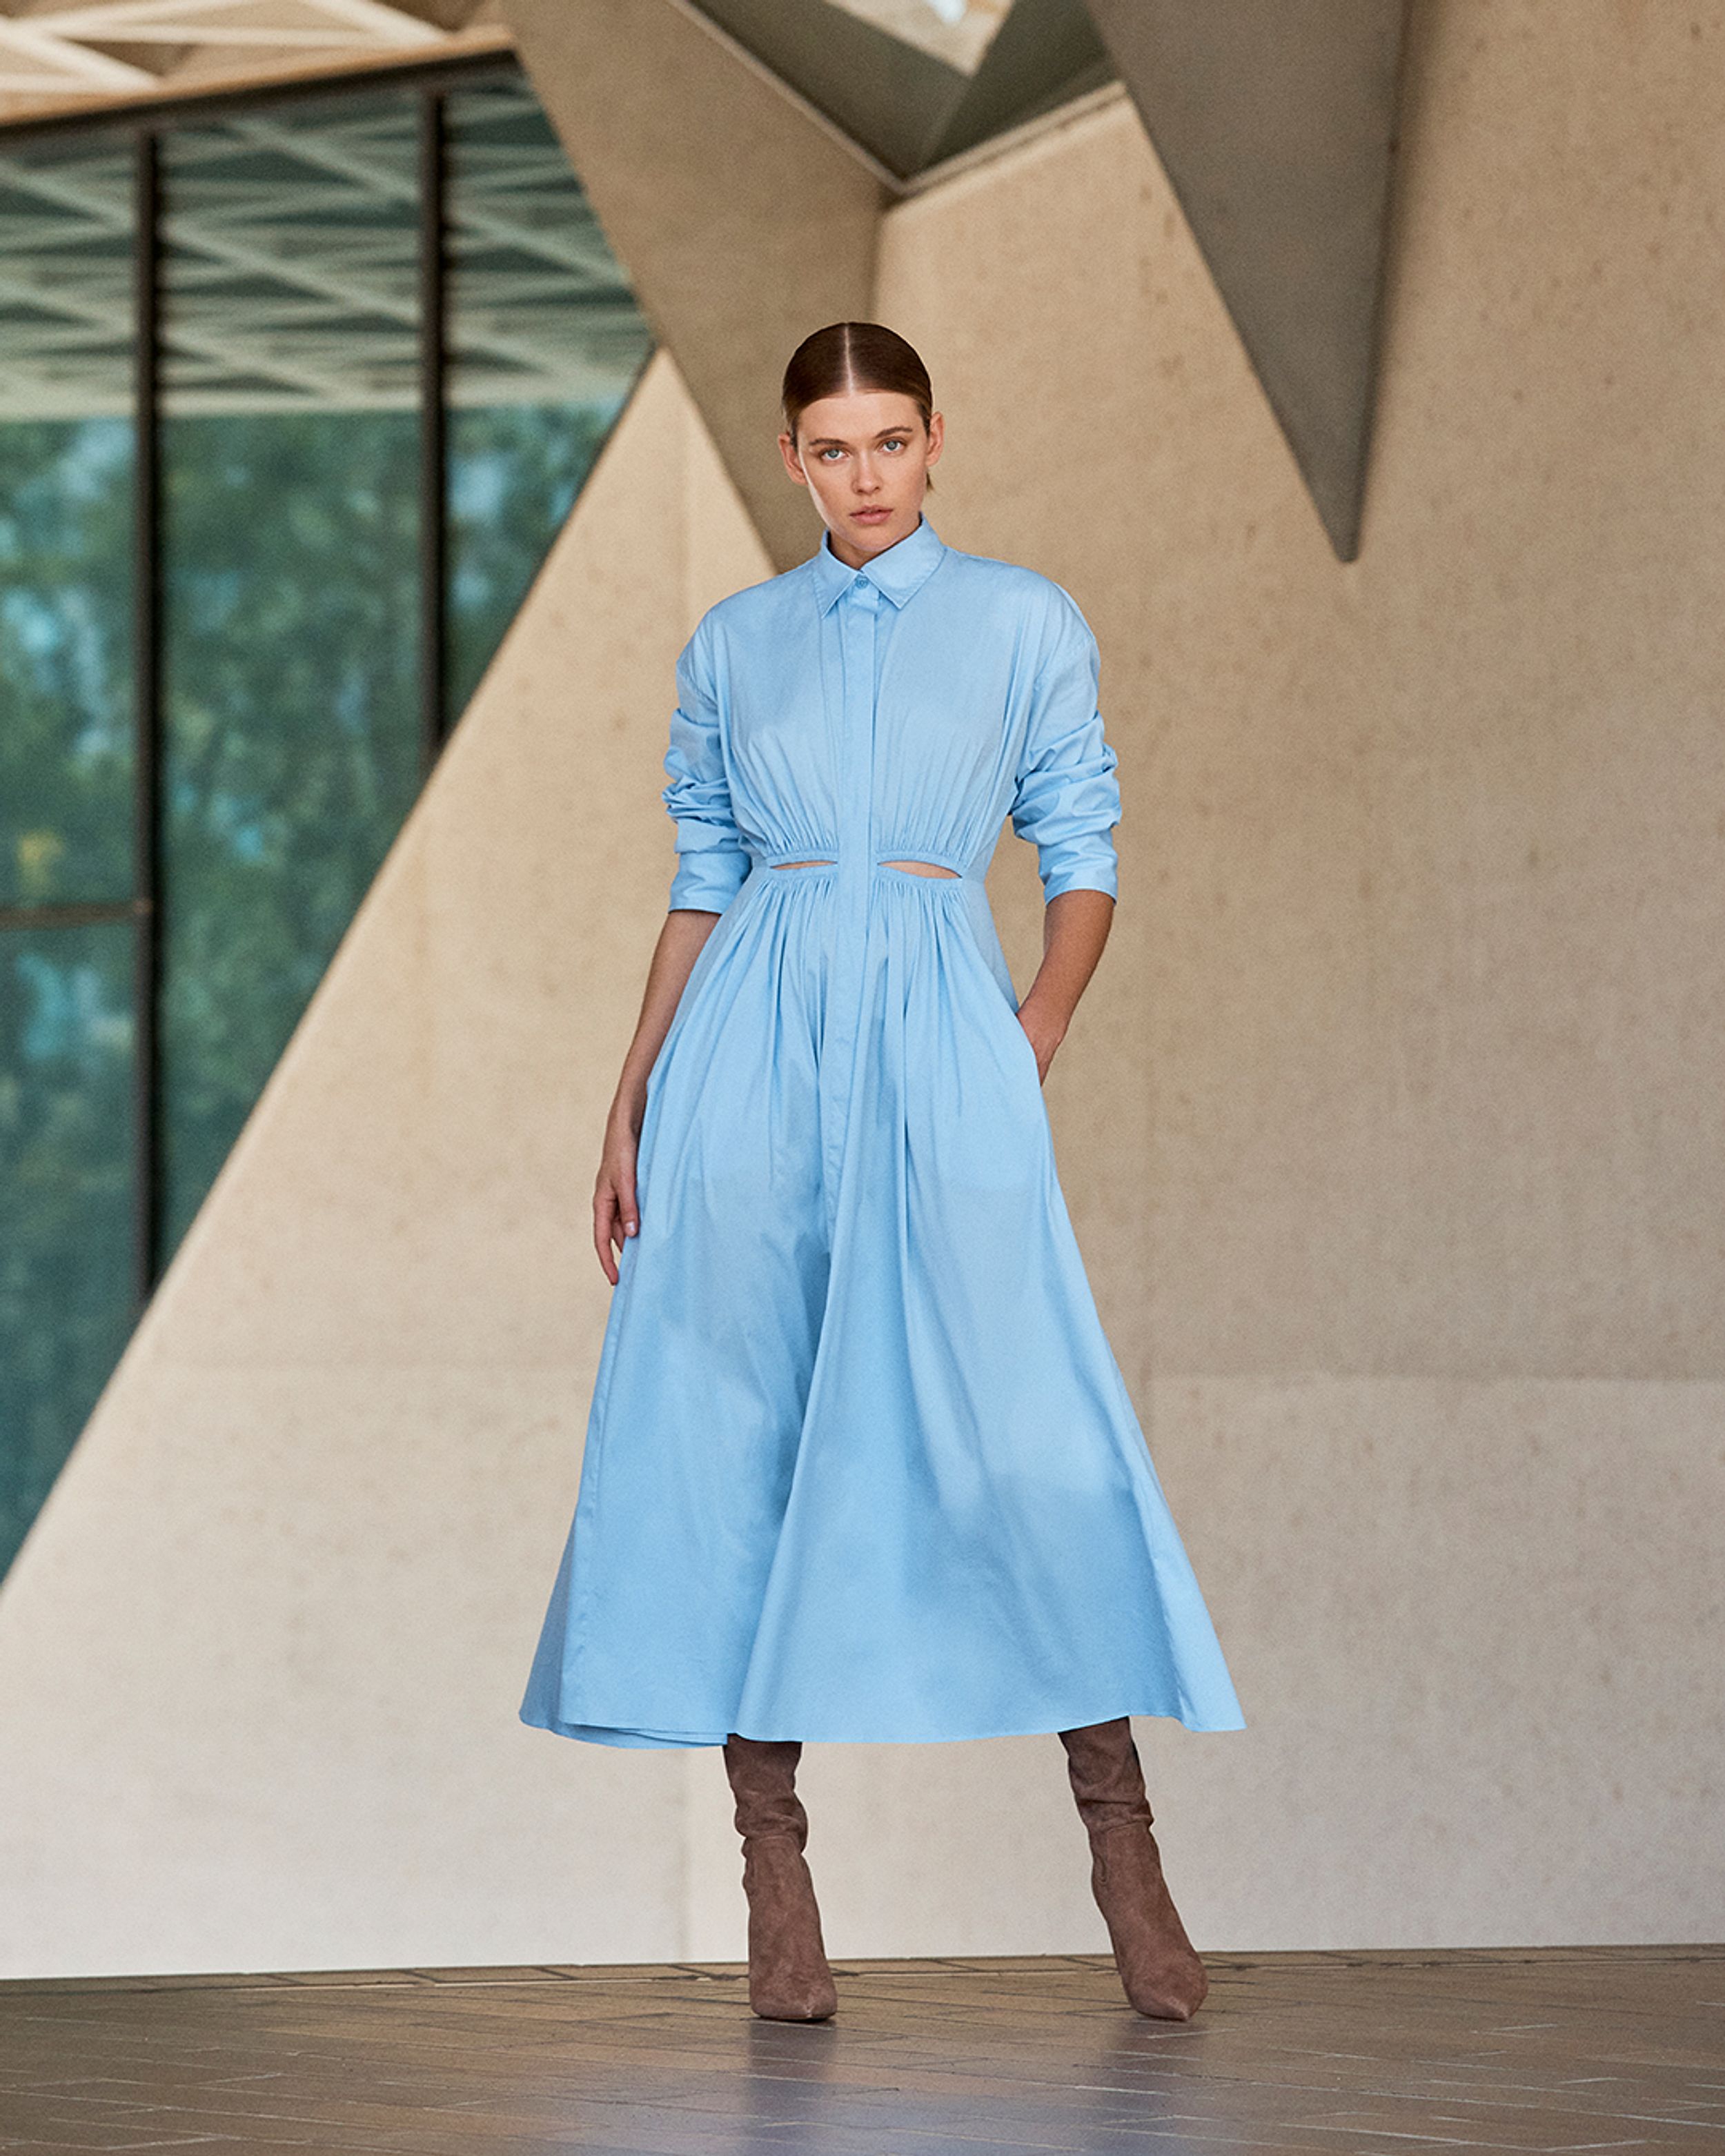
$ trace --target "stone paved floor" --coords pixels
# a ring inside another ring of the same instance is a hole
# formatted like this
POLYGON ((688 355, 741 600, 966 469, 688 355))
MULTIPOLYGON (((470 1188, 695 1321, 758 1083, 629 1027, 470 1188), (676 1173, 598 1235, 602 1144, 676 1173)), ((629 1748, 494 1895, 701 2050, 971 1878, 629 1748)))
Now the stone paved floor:
POLYGON ((732 1966, 435 1970, 0 1983, 0 2149, 398 2152, 399 2156, 1044 2156, 1044 2152, 1295 2151, 1304 2156, 1409 2156, 1414 2151, 1712 2150, 1725 2156, 1725 1948, 1210 1957, 1210 2000, 1190 2025, 1147 2022, 1123 2005, 1110 1963, 1090 1957, 839 1964, 840 2015, 824 2026, 768 2025, 748 2014, 742 1974, 732 1966))

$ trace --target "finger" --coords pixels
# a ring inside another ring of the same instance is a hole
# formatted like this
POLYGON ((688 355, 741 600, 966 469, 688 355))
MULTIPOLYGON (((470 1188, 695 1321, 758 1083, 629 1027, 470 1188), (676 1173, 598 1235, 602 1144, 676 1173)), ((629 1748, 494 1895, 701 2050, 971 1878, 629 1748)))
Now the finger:
POLYGON ((616 1191, 619 1217, 625 1235, 632 1236, 639 1232, 639 1214, 635 1179, 633 1172, 624 1172, 617 1178, 616 1191))
POLYGON ((614 1233, 614 1199, 609 1185, 605 1184, 595 1194, 593 1207, 594 1219, 593 1235, 594 1245, 602 1267, 612 1285, 616 1285, 619 1278, 611 1248, 614 1233))

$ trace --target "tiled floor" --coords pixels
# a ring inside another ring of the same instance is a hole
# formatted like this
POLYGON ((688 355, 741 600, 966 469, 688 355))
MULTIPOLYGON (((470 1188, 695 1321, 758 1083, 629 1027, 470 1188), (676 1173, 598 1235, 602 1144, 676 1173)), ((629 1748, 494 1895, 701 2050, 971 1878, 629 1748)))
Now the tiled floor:
POLYGON ((1265 2151, 1324 2156, 1410 2156, 1410 2151, 1712 2150, 1725 2156, 1725 1948, 1213 1957, 1210 2001, 1191 2025, 1147 2022, 1123 2005, 1111 1964, 1094 1958, 855 1964, 839 1969, 839 2017, 824 2026, 768 2025, 749 2015, 741 1974, 731 1967, 409 1971, 0 1984, 0 2149, 392 2152, 405 2156, 1029 2156, 1029 2152, 1265 2151))

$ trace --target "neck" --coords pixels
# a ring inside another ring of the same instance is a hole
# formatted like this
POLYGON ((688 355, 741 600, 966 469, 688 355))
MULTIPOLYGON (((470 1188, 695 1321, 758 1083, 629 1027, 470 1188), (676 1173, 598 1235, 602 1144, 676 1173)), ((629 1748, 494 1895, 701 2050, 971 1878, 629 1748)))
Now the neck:
POLYGON ((834 557, 847 567, 855 569, 860 569, 894 545, 901 543, 922 527, 922 516, 919 510, 916 521, 908 531, 880 547, 866 549, 859 547, 855 542, 828 528, 827 542, 834 557))

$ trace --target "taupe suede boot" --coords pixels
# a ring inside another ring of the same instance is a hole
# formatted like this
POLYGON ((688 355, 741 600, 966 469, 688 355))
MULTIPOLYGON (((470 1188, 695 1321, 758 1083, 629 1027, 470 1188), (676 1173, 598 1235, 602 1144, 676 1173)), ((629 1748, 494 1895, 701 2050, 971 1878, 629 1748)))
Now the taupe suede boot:
POLYGON ((1209 1989, 1207 1974, 1184 1929, 1165 1883, 1139 1759, 1128 1719, 1125 1717, 1062 1732, 1072 1789, 1092 1851, 1091 1889, 1108 1928, 1117 1969, 1127 1998, 1137 2011, 1149 2017, 1184 2021, 1195 2013, 1209 1989))
POLYGON ((726 1771, 736 1800, 735 1825, 742 1839, 744 1889, 748 1901, 749 2000, 752 2011, 761 2018, 798 2021, 824 2021, 837 2010, 836 1992, 826 1958, 812 1880, 803 1854, 808 1834, 807 1814, 793 1788, 802 1743, 752 1740, 732 1733, 723 1746, 726 1771))

